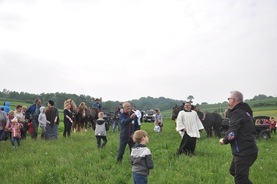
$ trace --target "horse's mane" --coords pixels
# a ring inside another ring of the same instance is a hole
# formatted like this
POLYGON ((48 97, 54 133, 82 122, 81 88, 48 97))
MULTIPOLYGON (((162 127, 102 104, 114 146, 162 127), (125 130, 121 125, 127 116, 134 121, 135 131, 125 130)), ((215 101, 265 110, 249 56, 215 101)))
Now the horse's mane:
POLYGON ((76 104, 72 99, 68 99, 64 101, 64 107, 65 109, 67 105, 70 104, 71 105, 71 109, 69 109, 73 112, 76 112, 77 108, 76 104))

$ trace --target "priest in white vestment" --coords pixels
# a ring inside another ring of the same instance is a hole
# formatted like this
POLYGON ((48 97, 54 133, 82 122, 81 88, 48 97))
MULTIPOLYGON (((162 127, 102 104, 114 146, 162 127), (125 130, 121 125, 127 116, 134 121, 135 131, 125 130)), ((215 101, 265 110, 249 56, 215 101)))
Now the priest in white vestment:
POLYGON ((200 134, 199 130, 205 129, 204 128, 197 114, 194 110, 191 110, 191 104, 187 101, 184 105, 184 110, 180 111, 177 117, 176 122, 176 131, 178 131, 182 137, 182 140, 179 148, 177 152, 177 155, 184 153, 188 155, 190 154, 194 154, 195 149, 196 145, 196 138, 200 138, 200 134))

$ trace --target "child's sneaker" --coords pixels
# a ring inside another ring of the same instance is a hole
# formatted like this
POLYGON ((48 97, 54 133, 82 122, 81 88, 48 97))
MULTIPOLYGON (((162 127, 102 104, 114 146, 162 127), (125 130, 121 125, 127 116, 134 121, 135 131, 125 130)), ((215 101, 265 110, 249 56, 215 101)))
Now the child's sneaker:
POLYGON ((15 149, 15 146, 12 146, 12 149, 15 149))

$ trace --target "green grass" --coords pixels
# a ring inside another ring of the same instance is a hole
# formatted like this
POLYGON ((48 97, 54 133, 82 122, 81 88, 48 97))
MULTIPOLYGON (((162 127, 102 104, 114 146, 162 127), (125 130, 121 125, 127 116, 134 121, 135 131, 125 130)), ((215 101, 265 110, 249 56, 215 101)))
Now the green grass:
POLYGON ((274 117, 275 121, 277 118, 277 110, 276 109, 274 110, 266 110, 254 111, 254 116, 259 116, 263 115, 267 116, 274 117))
MULTIPOLYGON (((127 147, 126 149, 122 165, 116 164, 116 159, 119 142, 118 133, 113 133, 109 130, 107 136, 108 142, 105 148, 98 150, 96 144, 96 140, 92 131, 84 132, 72 133, 71 138, 62 138, 62 133, 63 127, 61 122, 59 129, 59 137, 57 141, 46 141, 38 140, 33 142, 28 135, 27 140, 22 141, 22 145, 12 151, 10 142, 0 142, 1 157, 0 158, 0 184, 27 183, 51 184, 56 183, 80 184, 86 183, 101 184, 105 183, 126 184, 132 183, 131 167, 129 161, 129 151, 127 147)), ((148 146, 152 152, 154 163, 154 169, 150 171, 149 179, 149 183, 165 183, 174 184, 178 183, 207 184, 229 184, 234 183, 232 177, 228 172, 231 159, 231 153, 229 144, 222 146, 218 144, 218 138, 205 138, 206 133, 202 132, 202 137, 197 141, 196 152, 196 156, 190 157, 183 155, 177 158, 174 155, 180 143, 181 138, 175 130, 175 126, 172 120, 165 119, 163 133, 155 133, 153 130, 153 123, 146 123, 142 124, 142 128, 148 132, 150 137, 150 143, 148 146)), ((259 151, 259 155, 257 160, 251 168, 250 178, 255 183, 277 183, 274 158, 277 158, 276 135, 272 135, 272 138, 268 140, 257 140, 259 151)))

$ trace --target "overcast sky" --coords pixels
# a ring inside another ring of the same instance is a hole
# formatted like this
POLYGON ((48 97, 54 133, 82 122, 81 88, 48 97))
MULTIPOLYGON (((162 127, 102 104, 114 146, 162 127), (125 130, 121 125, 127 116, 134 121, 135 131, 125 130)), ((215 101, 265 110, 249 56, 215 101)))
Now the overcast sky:
POLYGON ((193 95, 195 103, 207 102, 214 103, 226 101, 231 90, 240 90, 244 95, 245 99, 249 99, 260 93, 277 97, 277 0, 204 0, 200 1, 190 0, 60 0, 0 0, 0 55, 1 75, 0 90, 7 89, 11 91, 25 92, 37 94, 61 92, 88 95, 97 98, 102 97, 103 101, 112 100, 125 101, 150 96, 155 98, 163 97, 181 100, 186 100, 189 95, 193 95))

